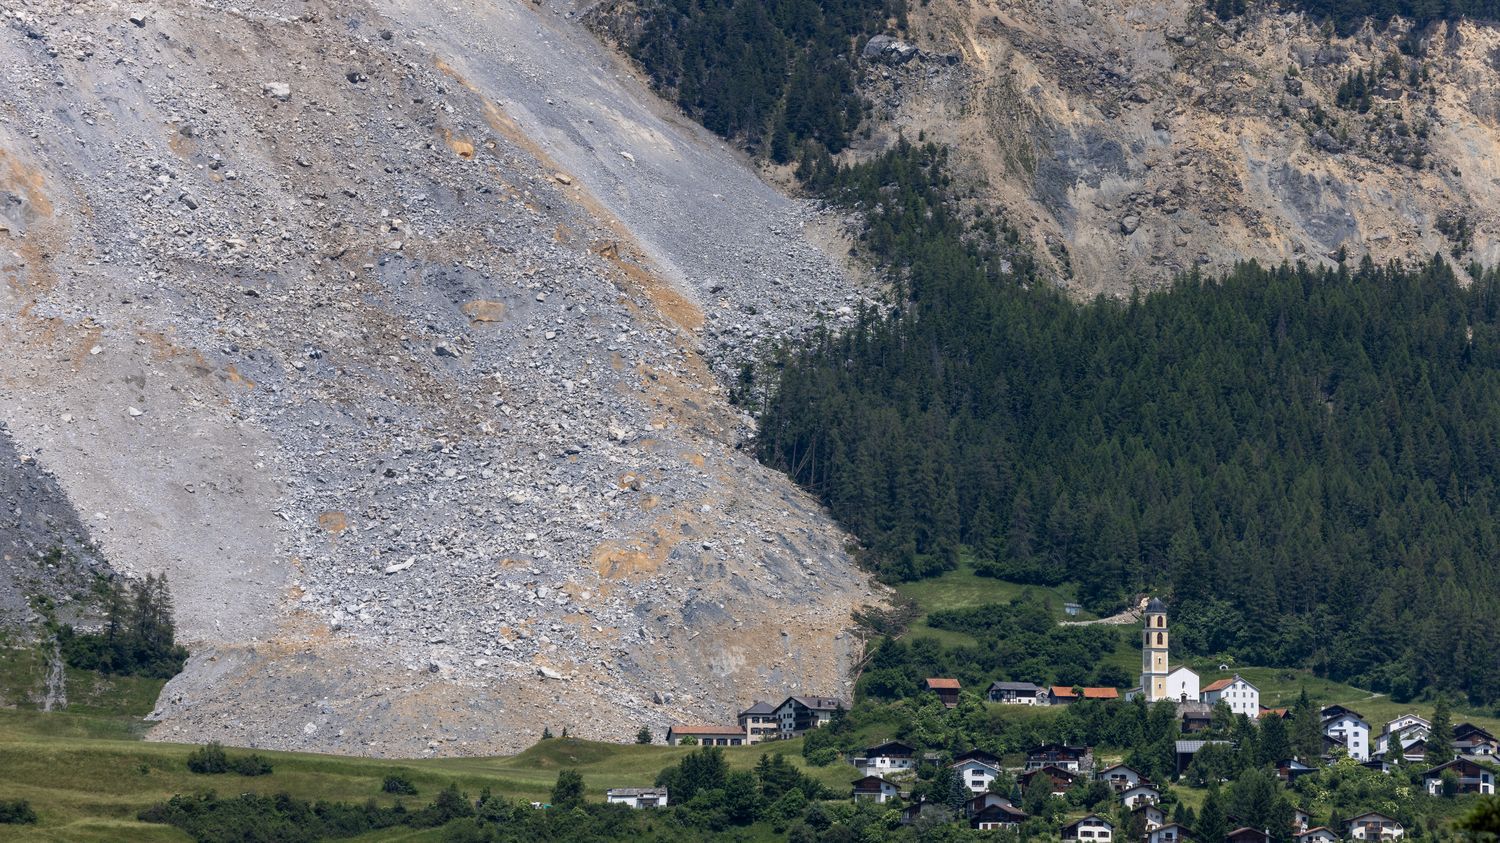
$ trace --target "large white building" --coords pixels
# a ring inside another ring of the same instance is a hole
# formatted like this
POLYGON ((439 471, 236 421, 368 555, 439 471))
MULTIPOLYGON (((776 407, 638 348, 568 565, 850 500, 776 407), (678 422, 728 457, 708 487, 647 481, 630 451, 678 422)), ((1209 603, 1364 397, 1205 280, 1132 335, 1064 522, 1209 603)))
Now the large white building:
POLYGON ((1260 699, 1258 689, 1236 673, 1231 677, 1218 680, 1203 688, 1200 698, 1202 702, 1212 705, 1224 702, 1234 714, 1242 714, 1252 719, 1258 719, 1260 711, 1260 699))
POLYGON ((1325 735, 1343 743, 1350 757, 1361 762, 1369 760, 1370 752, 1370 725, 1359 713, 1341 706, 1335 705, 1322 709, 1322 728, 1325 735))

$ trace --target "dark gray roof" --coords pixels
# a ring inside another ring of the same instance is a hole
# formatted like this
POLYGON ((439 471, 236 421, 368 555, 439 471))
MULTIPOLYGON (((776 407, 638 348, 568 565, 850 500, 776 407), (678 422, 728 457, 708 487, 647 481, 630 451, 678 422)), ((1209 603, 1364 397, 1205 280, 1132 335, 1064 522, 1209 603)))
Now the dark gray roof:
POLYGON ((1211 744, 1220 744, 1227 745, 1231 742, 1224 740, 1180 740, 1175 742, 1177 754, 1183 754, 1196 753, 1206 745, 1211 744))
POLYGON ((758 700, 748 708, 740 713, 740 716, 749 715, 766 715, 774 713, 776 707, 767 702, 758 700))
POLYGON ((1145 611, 1155 613, 1161 613, 1166 611, 1166 606, 1159 598, 1153 597, 1148 601, 1145 611))
POLYGON ((664 787, 624 787, 622 788, 612 788, 607 790, 607 796, 635 797, 653 795, 668 796, 668 789, 664 787))
POLYGON ((1037 692, 1041 690, 1038 686, 1032 683, 1024 682, 1017 682, 995 681, 989 687, 990 691, 1004 690, 1037 692))
POLYGON ((836 698, 811 696, 794 696, 790 698, 810 709, 832 711, 842 707, 842 702, 836 698))

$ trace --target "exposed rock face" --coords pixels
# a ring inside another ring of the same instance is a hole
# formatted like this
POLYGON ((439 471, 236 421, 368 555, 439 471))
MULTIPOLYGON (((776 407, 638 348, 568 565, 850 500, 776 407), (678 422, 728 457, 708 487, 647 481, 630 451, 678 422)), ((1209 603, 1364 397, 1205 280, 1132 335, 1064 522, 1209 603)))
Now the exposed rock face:
POLYGON ((638 726, 726 717, 748 700, 788 692, 843 693, 858 648, 849 613, 875 597, 844 551, 846 540, 810 499, 741 450, 750 421, 728 405, 720 377, 760 343, 845 314, 861 295, 841 269, 803 237, 814 212, 771 191, 725 146, 668 113, 564 15, 520 1, 257 2, 231 9, 192 0, 161 2, 135 17, 111 3, 20 0, 0 13, 0 354, 0 416, 22 449, 52 471, 116 568, 169 573, 192 662, 162 695, 154 737, 390 755, 504 752, 532 743, 546 724, 592 738, 630 740, 638 726))
POLYGON ((1500 83, 1491 60, 1500 48, 1500 30, 1486 24, 1437 25, 1417 35, 1424 53, 1420 60, 1397 49, 1405 29, 1333 39, 1300 15, 1262 12, 1225 25, 1194 0, 992 0, 976 4, 936 0, 913 7, 911 39, 921 50, 961 54, 959 67, 883 64, 867 73, 882 129, 870 143, 877 149, 898 129, 952 144, 970 174, 983 177, 985 196, 1000 203, 1064 282, 1083 294, 1159 285, 1191 267, 1222 271, 1238 260, 1328 262, 1343 246, 1354 260, 1368 253, 1378 261, 1446 254, 1457 264, 1500 262, 1500 182, 1496 178, 1500 83), (1338 88, 1354 70, 1379 74, 1364 111, 1338 104, 1338 88))

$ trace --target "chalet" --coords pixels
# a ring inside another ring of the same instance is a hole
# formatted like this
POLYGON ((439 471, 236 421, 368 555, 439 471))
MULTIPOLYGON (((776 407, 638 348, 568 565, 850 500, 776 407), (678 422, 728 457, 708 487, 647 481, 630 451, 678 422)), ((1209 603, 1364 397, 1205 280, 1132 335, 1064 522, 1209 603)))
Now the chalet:
POLYGON ((1270 836, 1264 831, 1248 827, 1239 827, 1228 833, 1225 838, 1225 843, 1270 843, 1270 836))
POLYGON ((1436 795, 1441 794, 1444 773, 1451 770, 1458 780, 1458 794, 1495 794, 1496 777, 1493 770, 1465 757, 1460 757, 1427 770, 1422 775, 1424 787, 1429 794, 1436 795))
POLYGON ((756 700, 751 706, 737 715, 737 722, 745 734, 747 744, 756 744, 764 741, 776 739, 779 733, 779 725, 775 707, 767 702, 756 700))
POLYGON ((1295 808, 1293 816, 1292 826, 1295 832, 1299 834, 1307 830, 1311 822, 1311 817, 1310 813, 1300 808, 1295 808))
POLYGON ((1170 823, 1159 827, 1148 832, 1145 838, 1145 843, 1181 843, 1186 840, 1192 839, 1191 832, 1184 827, 1176 823, 1170 823))
POLYGON ((977 760, 995 767, 1000 767, 1000 758, 992 753, 981 749, 975 748, 956 755, 953 760, 955 763, 970 760, 977 760))
POLYGON ((1237 674, 1227 678, 1218 680, 1204 687, 1199 696, 1199 700, 1212 706, 1224 702, 1234 714, 1242 714, 1251 719, 1257 719, 1260 715, 1259 692, 1257 688, 1237 674))
POLYGON ((1390 773, 1394 765, 1383 756, 1375 756, 1370 760, 1362 763, 1361 766, 1381 773, 1390 773))
POLYGON ((1076 689, 1069 686, 1052 686, 1047 693, 1048 704, 1055 705, 1064 705, 1073 703, 1081 699, 1092 700, 1118 700, 1120 696, 1117 688, 1093 687, 1081 687, 1076 689))
POLYGON ((669 745, 681 745, 688 737, 701 746, 737 746, 746 744, 746 733, 738 727, 722 726, 676 724, 669 727, 665 738, 669 745))
POLYGON ((1030 771, 1049 766, 1055 766, 1073 772, 1086 772, 1093 769, 1093 755, 1091 747, 1081 747, 1058 744, 1046 744, 1031 750, 1028 754, 1025 770, 1030 771))
POLYGON ((927 690, 935 692, 947 709, 957 707, 961 685, 960 680, 953 678, 929 678, 925 680, 927 690))
POLYGON ((972 757, 953 762, 950 766, 957 774, 968 789, 976 793, 988 792, 990 784, 1001 774, 998 764, 972 757))
POLYGON ((1177 706, 1181 723, 1181 729, 1183 733, 1188 734, 1208 730, 1212 725, 1212 707, 1200 701, 1181 703, 1177 706))
POLYGON ((1093 813, 1061 828, 1061 837, 1063 841, 1101 841, 1105 843, 1110 843, 1113 839, 1114 825, 1108 820, 1093 813))
POLYGON ((810 696, 790 696, 775 709, 779 736, 784 739, 790 739, 827 724, 836 712, 846 708, 837 698, 810 696))
POLYGON ((968 800, 963 807, 963 814, 968 820, 971 828, 978 830, 996 830, 1016 827, 1027 818, 1027 814, 1014 806, 1007 798, 991 793, 985 793, 968 800))
POLYGON ((1123 791, 1147 781, 1146 777, 1137 771, 1123 764, 1117 764, 1096 773, 1096 778, 1107 783, 1117 792, 1123 791))
POLYGON ((1143 783, 1127 789, 1120 793, 1120 800, 1125 807, 1132 810, 1143 804, 1159 804, 1162 796, 1161 791, 1152 785, 1143 783))
POLYGON ((1301 776, 1316 772, 1315 768, 1296 759, 1285 759, 1276 763, 1277 777, 1289 784, 1301 776))
POLYGON ((1350 758, 1363 762, 1370 759, 1370 725, 1358 712, 1337 705, 1323 708, 1321 715, 1323 733, 1327 736, 1341 742, 1345 747, 1350 758))
POLYGON ((1039 704, 1039 697, 1043 692, 1041 688, 1031 683, 1023 682, 1011 682, 995 681, 988 688, 988 698, 991 702, 1007 704, 1032 705, 1039 704))
POLYGON ((1079 778, 1077 774, 1063 768, 1051 765, 1023 773, 1017 779, 1021 786, 1023 793, 1030 786, 1034 778, 1041 776, 1051 779, 1051 788, 1050 793, 1057 796, 1065 796, 1079 778))
POLYGON ((868 775, 853 782, 852 798, 857 801, 862 800, 872 801, 882 804, 898 797, 900 792, 896 785, 879 776, 873 775, 868 775))
POLYGON ((924 813, 935 814, 941 816, 947 816, 946 808, 933 802, 929 802, 924 799, 909 805, 902 809, 899 822, 903 825, 910 825, 918 820, 924 813))
POLYGON ((911 770, 916 768, 915 749, 903 743, 893 741, 866 749, 861 757, 856 757, 852 764, 867 775, 882 776, 893 772, 911 770))
POLYGON ((607 802, 611 804, 624 804, 633 809, 642 808, 654 808, 667 807, 669 803, 668 788, 646 788, 626 787, 607 789, 606 794, 607 802))
POLYGON ((1140 805, 1128 812, 1132 818, 1137 815, 1141 816, 1143 829, 1148 832, 1166 824, 1167 814, 1159 807, 1150 803, 1140 805))
POLYGON ((1348 831, 1347 836, 1353 840, 1370 841, 1386 841, 1399 839, 1404 836, 1404 828, 1400 822, 1395 819, 1376 812, 1371 812, 1353 818, 1346 824, 1348 831))
POLYGON ((1326 827, 1318 826, 1307 830, 1297 835, 1296 839, 1297 843, 1337 843, 1340 839, 1336 833, 1326 827))
MULTIPOLYGON (((1420 739, 1404 744, 1400 752, 1403 761, 1410 763, 1421 763, 1426 759, 1428 748, 1428 743, 1426 739, 1420 739)), ((1394 753, 1386 753, 1385 757, 1394 761, 1394 753)))
POLYGON ((1397 749, 1404 749, 1428 737, 1430 733, 1430 722, 1414 714, 1408 713, 1388 722, 1382 733, 1375 738, 1372 754, 1388 754, 1397 749))
POLYGON ((1230 741, 1220 740, 1177 740, 1175 744, 1176 769, 1179 775, 1187 769, 1196 753, 1205 746, 1211 744, 1221 744, 1228 745, 1230 741))
POLYGON ((1461 754, 1475 756, 1494 756, 1500 753, 1500 743, 1493 734, 1482 728, 1466 722, 1454 727, 1454 750, 1461 754))

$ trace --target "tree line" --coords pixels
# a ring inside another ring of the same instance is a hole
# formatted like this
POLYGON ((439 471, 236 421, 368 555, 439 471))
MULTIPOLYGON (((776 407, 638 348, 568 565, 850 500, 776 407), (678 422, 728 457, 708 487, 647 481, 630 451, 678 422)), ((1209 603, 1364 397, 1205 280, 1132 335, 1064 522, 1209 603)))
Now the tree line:
POLYGON ((1494 515, 1500 506, 1500 278, 1477 270, 1466 285, 1438 257, 1416 266, 1240 266, 1220 279, 1191 273, 1164 291, 1079 305, 1037 279, 1004 225, 955 201, 942 148, 904 143, 875 161, 820 174, 827 197, 865 215, 862 248, 889 271, 899 305, 890 312, 862 311, 853 327, 776 350, 758 375, 771 386, 760 410, 759 456, 817 494, 863 543, 870 565, 893 582, 939 575, 969 557, 981 573, 1044 586, 1073 580, 1086 607, 1105 614, 1144 590, 1172 596, 1179 641, 1193 655, 1233 654, 1243 663, 1303 667, 1407 698, 1423 689, 1463 691, 1476 704, 1500 701, 1500 630, 1487 621, 1500 607, 1500 579, 1491 575, 1500 543, 1494 515))

